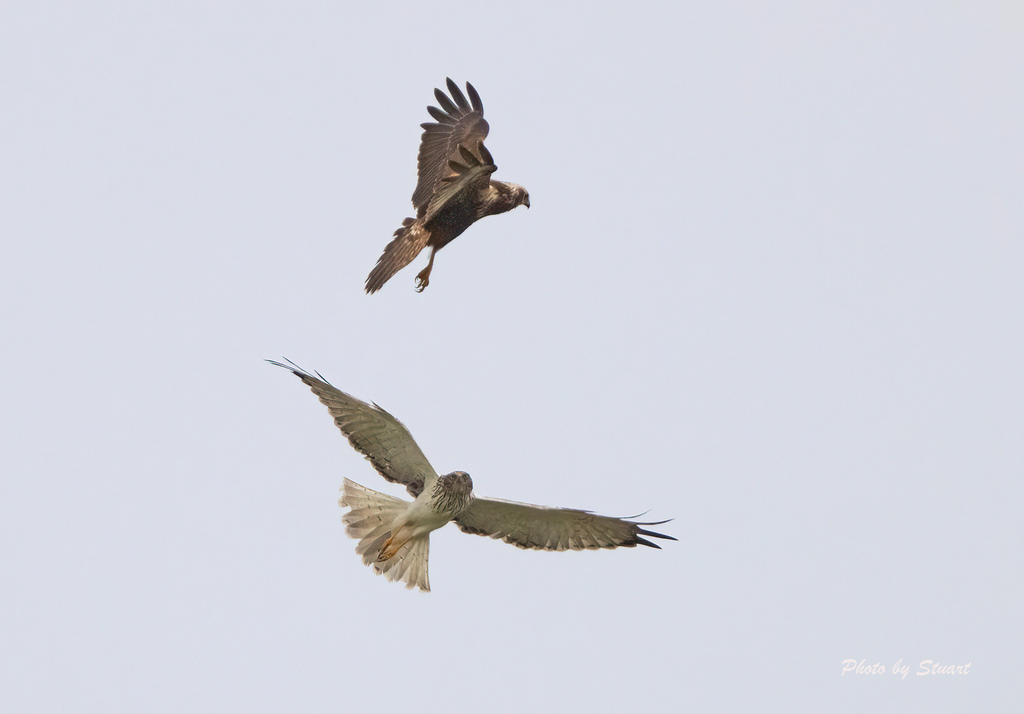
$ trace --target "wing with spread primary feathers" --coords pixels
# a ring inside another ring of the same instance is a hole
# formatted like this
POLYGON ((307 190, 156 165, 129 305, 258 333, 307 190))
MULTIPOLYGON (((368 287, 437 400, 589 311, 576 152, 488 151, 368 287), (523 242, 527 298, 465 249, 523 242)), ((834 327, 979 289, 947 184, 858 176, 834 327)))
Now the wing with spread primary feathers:
POLYGON ((618 518, 601 516, 583 510, 552 508, 495 499, 478 498, 454 520, 464 532, 497 538, 521 548, 557 551, 625 547, 640 545, 661 548, 641 536, 675 540, 670 536, 646 530, 640 526, 658 525, 667 521, 640 523, 618 518))
POLYGON ((288 369, 301 379, 328 408, 336 424, 355 449, 364 455, 386 480, 404 485, 414 498, 437 479, 437 475, 405 426, 389 413, 374 404, 368 404, 337 389, 325 381, 310 374, 293 364, 285 364, 268 360, 272 364, 288 369))
POLYGON ((447 85, 451 98, 439 89, 435 89, 435 96, 442 108, 428 106, 428 111, 436 121, 422 124, 423 130, 418 158, 418 182, 411 201, 419 213, 425 210, 441 180, 452 172, 448 164, 449 160, 460 160, 459 144, 474 148, 487 137, 489 127, 483 116, 483 107, 478 94, 470 82, 466 84, 469 101, 452 79, 447 78, 447 85))

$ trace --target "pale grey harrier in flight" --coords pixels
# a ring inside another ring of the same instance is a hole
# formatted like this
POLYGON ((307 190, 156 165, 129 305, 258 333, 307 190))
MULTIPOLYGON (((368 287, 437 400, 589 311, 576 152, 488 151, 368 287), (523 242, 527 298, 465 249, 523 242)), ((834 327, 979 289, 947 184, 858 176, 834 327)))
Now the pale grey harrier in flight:
POLYGON ((428 266, 417 275, 416 290, 421 291, 428 285, 435 253, 460 235, 473 223, 484 217, 506 212, 520 205, 530 206, 529 194, 523 186, 489 179, 496 168, 491 155, 483 143, 489 131, 479 95, 471 84, 466 84, 469 100, 449 77, 447 85, 451 98, 439 89, 434 91, 441 108, 429 106, 428 111, 437 123, 424 123, 418 158, 418 181, 412 199, 418 217, 405 219, 366 280, 366 293, 375 293, 397 272, 408 264, 428 245, 432 248, 428 266))
POLYGON ((365 563, 391 581, 403 581, 407 587, 429 591, 428 572, 429 533, 452 521, 464 532, 499 538, 522 549, 572 550, 643 546, 660 547, 642 536, 672 540, 676 538, 641 528, 667 522, 639 522, 597 515, 583 510, 552 508, 474 496, 471 476, 459 470, 439 477, 403 424, 380 407, 360 401, 294 365, 270 361, 293 372, 319 397, 353 447, 365 456, 386 480, 404 485, 414 499, 411 503, 367 488, 345 479, 338 505, 352 509, 342 517, 348 536, 359 540, 356 550, 365 563))

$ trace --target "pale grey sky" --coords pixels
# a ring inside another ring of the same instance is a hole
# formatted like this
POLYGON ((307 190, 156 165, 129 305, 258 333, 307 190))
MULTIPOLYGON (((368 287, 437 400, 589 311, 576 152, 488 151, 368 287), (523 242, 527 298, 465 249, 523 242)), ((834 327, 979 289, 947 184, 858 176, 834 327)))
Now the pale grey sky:
POLYGON ((262 4, 6 3, 0 11, 0 324, 8 363, 0 380, 0 533, 2 537, 0 707, 5 711, 837 711, 994 711, 1021 700, 1024 425, 1024 15, 1018 3, 718 3, 613 7, 598 3, 262 4), (403 419, 439 471, 468 470, 480 495, 673 521, 663 550, 536 554, 446 528, 431 535, 431 594, 412 593, 363 567, 343 531, 336 496, 343 477, 397 495, 336 431, 326 411, 296 378, 262 360, 285 356, 403 419), (485 105, 498 178, 527 186, 533 206, 481 222, 439 254, 427 292, 412 291, 425 255, 370 298, 361 285, 393 231, 410 214, 420 122, 446 76, 475 83, 485 105), (972 666, 967 676, 916 676, 921 660, 972 666), (842 673, 846 659, 886 666, 883 675, 842 673))

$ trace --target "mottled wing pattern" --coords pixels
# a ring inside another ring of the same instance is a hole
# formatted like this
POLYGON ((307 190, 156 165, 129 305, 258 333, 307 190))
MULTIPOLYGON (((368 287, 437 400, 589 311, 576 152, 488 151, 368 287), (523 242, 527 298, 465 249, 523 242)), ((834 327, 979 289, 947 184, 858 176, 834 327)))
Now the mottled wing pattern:
POLYGON ((423 218, 425 225, 454 198, 468 189, 475 194, 484 191, 490 183, 490 176, 496 169, 491 155, 482 142, 478 142, 476 155, 464 145, 458 146, 461 161, 449 160, 449 166, 452 171, 451 175, 442 178, 427 206, 423 218))
POLYGON ((466 84, 469 101, 452 79, 447 78, 447 85, 451 98, 439 89, 435 89, 435 96, 442 108, 428 106, 428 111, 436 121, 422 124, 423 131, 418 158, 418 182, 411 201, 421 216, 441 180, 452 173, 448 161, 460 159, 459 144, 474 147, 485 139, 490 128, 483 118, 483 107, 478 94, 470 82, 466 84))
POLYGON ((389 413, 374 404, 369 404, 342 392, 325 381, 310 374, 293 364, 283 364, 268 360, 273 364, 289 370, 299 377, 328 408, 336 424, 355 449, 364 455, 386 480, 406 486, 408 492, 415 497, 436 480, 437 475, 405 426, 389 413))
POLYGON ((646 536, 671 540, 675 538, 643 529, 641 526, 657 525, 666 521, 640 523, 618 518, 601 516, 582 510, 552 508, 495 499, 478 498, 454 520, 464 532, 497 538, 521 548, 557 551, 625 547, 644 545, 657 548, 661 547, 641 537, 646 536))
POLYGON ((395 237, 385 248, 373 269, 368 276, 365 285, 366 292, 371 294, 381 289, 386 282, 395 274, 407 265, 426 247, 431 235, 430 231, 423 227, 422 222, 418 223, 413 218, 408 218, 403 221, 403 226, 394 232, 395 237))

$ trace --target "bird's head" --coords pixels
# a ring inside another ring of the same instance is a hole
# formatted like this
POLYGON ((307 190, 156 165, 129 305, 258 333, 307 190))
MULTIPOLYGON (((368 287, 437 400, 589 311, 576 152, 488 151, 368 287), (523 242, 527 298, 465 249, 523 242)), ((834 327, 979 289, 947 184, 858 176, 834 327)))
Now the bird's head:
POLYGON ((466 495, 471 494, 473 487, 472 479, 468 473, 461 471, 457 471, 439 477, 439 482, 443 483, 443 488, 451 494, 466 495))
POLYGON ((447 514, 451 518, 455 517, 469 506, 473 500, 472 491, 472 481, 468 473, 458 471, 438 477, 431 499, 431 509, 438 513, 447 514))
POLYGON ((528 208, 530 207, 530 200, 528 191, 523 187, 517 184, 509 184, 513 200, 513 207, 524 205, 528 208))

